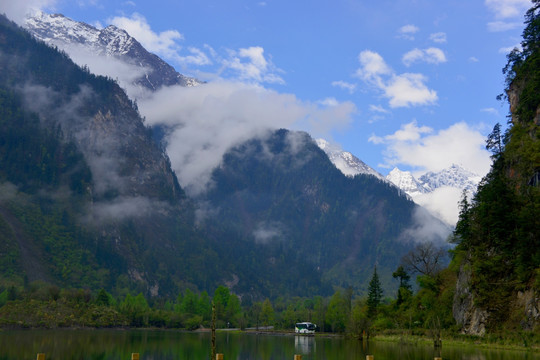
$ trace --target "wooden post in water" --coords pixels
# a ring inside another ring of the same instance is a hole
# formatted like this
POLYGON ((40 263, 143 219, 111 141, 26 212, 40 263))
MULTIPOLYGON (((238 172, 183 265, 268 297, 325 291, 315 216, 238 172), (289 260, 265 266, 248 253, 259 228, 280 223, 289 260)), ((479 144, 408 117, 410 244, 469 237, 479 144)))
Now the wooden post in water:
POLYGON ((222 354, 216 354, 216 358, 214 359, 218 360, 222 360, 224 359, 224 355, 222 354))
POLYGON ((37 356, 37 360, 45 360, 45 354, 43 353, 38 353, 37 356))
POLYGON ((366 360, 374 360, 374 355, 366 355, 366 360))
POLYGON ((294 360, 302 360, 302 355, 294 355, 294 360))
POLYGON ((216 359, 216 316, 215 305, 212 301, 212 314, 211 335, 211 348, 212 346, 211 353, 211 359, 216 359))
POLYGON ((131 360, 138 360, 140 359, 139 354, 140 353, 132 353, 131 356, 131 360))

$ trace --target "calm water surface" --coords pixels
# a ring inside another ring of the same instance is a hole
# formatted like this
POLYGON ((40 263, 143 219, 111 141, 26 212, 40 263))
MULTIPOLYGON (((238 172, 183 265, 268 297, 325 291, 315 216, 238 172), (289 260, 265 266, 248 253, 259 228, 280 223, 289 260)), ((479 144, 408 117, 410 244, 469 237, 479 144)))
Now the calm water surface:
MULTIPOLYGON (((67 359, 131 360, 131 353, 140 353, 140 360, 170 360, 174 359, 191 360, 202 360, 210 358, 210 350, 211 338, 209 333, 191 333, 170 331, 96 330, 30 330, 26 331, 0 331, 0 360, 35 360, 37 353, 46 353, 46 359, 69 360, 67 359)), ((444 346, 439 354, 432 347, 419 345, 401 345, 393 343, 376 342, 364 343, 358 341, 339 338, 320 338, 289 335, 260 335, 244 333, 218 333, 217 335, 217 351, 224 354, 224 360, 293 360, 295 354, 301 354, 304 360, 336 360, 365 359, 367 354, 374 355, 375 360, 432 360, 436 356, 451 360, 540 360, 540 353, 491 350, 444 346)))

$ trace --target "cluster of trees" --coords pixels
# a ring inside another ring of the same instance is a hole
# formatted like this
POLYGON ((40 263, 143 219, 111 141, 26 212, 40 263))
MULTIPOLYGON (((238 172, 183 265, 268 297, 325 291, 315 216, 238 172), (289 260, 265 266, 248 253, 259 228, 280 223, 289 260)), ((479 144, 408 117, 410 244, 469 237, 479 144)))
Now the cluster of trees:
MULTIPOLYGON (((433 250, 428 257, 416 262, 406 262, 397 268, 393 275, 400 288, 396 294, 384 294, 376 267, 373 272, 367 296, 357 296, 351 287, 336 289, 332 296, 307 298, 302 297, 267 299, 263 301, 253 301, 245 296, 241 299, 224 286, 219 286, 214 290, 212 298, 205 290, 199 293, 186 289, 173 300, 151 298, 149 302, 142 293, 136 295, 129 293, 116 297, 104 290, 94 293, 89 290, 70 290, 43 283, 32 283, 23 288, 13 286, 0 290, 0 326, 45 327, 79 326, 108 327, 126 326, 137 327, 163 327, 193 329, 211 326, 213 306, 218 328, 258 328, 272 326, 277 329, 292 330, 296 322, 309 321, 316 323, 320 331, 342 333, 360 336, 366 333, 391 329, 407 329, 423 331, 432 327, 436 323, 446 327, 453 326, 453 321, 449 312, 451 305, 451 284, 455 279, 448 270, 427 271, 428 267, 421 267, 419 263, 433 261, 433 250), (418 267, 423 274, 419 277, 419 291, 413 295, 409 271, 413 270, 413 265, 418 267)), ((420 245, 414 252, 416 257, 429 253, 428 245, 420 245)))

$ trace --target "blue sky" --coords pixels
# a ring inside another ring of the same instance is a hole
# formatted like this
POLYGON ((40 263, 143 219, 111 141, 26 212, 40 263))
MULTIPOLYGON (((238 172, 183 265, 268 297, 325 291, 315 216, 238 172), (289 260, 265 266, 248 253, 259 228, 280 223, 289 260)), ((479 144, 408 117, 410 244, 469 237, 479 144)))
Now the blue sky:
MULTIPOLYGON (((149 50, 156 53, 182 73, 219 85, 208 89, 215 97, 219 92, 244 93, 251 87, 259 95, 253 103, 260 109, 240 109, 242 121, 302 130, 336 143, 385 175, 395 166, 418 173, 439 170, 456 162, 483 176, 489 168, 489 154, 483 149, 484 139, 497 122, 505 125, 508 105, 495 99, 505 88, 501 69, 506 64, 506 53, 520 42, 524 14, 530 5, 529 0, 384 0, 374 1, 340 0, 327 1, 243 0, 151 1, 67 0, 9 0, 1 8, 15 19, 28 7, 61 13, 73 19, 101 27, 114 24, 125 29, 149 50)), ((240 102, 227 102, 227 109, 216 107, 231 117, 235 116, 232 104, 238 109, 246 105, 240 102)), ((152 123, 152 105, 141 108, 152 123)), ((220 125, 241 126, 218 119, 220 125)))

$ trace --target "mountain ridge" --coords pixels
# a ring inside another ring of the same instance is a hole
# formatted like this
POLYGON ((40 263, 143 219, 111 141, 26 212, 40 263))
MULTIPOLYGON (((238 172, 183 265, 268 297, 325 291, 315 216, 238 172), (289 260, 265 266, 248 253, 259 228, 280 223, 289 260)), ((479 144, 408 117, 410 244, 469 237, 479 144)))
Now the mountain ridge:
POLYGON ((396 167, 387 175, 386 179, 400 188, 413 198, 419 195, 429 193, 443 187, 454 187, 466 192, 471 195, 475 192, 477 187, 481 180, 480 176, 456 164, 452 165, 437 172, 427 172, 416 179, 410 171, 402 171, 396 167))
MULTIPOLYGON (((397 286, 391 275, 400 257, 414 246, 417 205, 406 199, 400 191, 382 179, 366 175, 346 177, 330 161, 308 134, 283 130, 269 131, 266 136, 247 141, 228 151, 213 174, 214 186, 198 198, 188 198, 178 183, 167 156, 152 137, 152 129, 145 127, 136 105, 113 79, 91 74, 88 68, 77 67, 68 57, 12 25, 2 24, 0 42, 1 57, 0 94, 9 93, 21 101, 12 108, 2 108, 9 114, 28 114, 32 127, 28 132, 52 131, 51 137, 35 137, 31 147, 36 166, 29 171, 23 168, 21 178, 34 186, 14 198, 27 197, 28 201, 1 202, 18 221, 2 216, 0 224, 21 225, 43 254, 43 263, 54 283, 67 287, 82 286, 124 294, 130 291, 142 292, 152 297, 172 297, 182 289, 210 292, 220 284, 229 284, 235 293, 257 300, 267 297, 328 294, 334 286, 354 286, 357 292, 364 293, 372 269, 376 264, 384 286, 392 290, 397 286), (72 143, 65 151, 51 151, 66 143, 72 143), (73 168, 87 171, 62 173, 73 168), (74 190, 65 192, 65 184, 71 185, 74 190), (69 149, 75 156, 62 157, 69 149)), ((27 160, 29 145, 1 148, 12 162, 0 164, 2 180, 21 183, 7 165, 35 164, 27 160)), ((0 268, 19 282, 21 252, 5 253, 0 250, 0 268)), ((7 244, 16 249, 18 237, 9 232, 7 244)), ((19 122, 11 115, 4 118, 14 130, 19 122)), ((424 220, 439 222, 428 215, 424 220)), ((435 234, 437 241, 445 240, 435 234)))
POLYGON ((365 174, 374 176, 379 179, 384 180, 386 179, 378 172, 362 161, 351 153, 343 150, 337 146, 334 145, 323 139, 315 139, 317 145, 326 153, 333 164, 346 176, 354 176, 358 174, 365 174))
POLYGON ((204 83, 194 78, 187 77, 179 73, 171 66, 156 55, 149 52, 134 38, 124 30, 112 25, 100 30, 88 24, 76 21, 59 14, 48 14, 41 12, 37 15, 27 18, 25 28, 37 38, 49 44, 57 46, 69 54, 73 54, 73 46, 82 46, 88 55, 100 55, 118 59, 139 69, 143 69, 143 74, 135 79, 134 84, 152 91, 157 90, 164 86, 178 85, 183 86, 196 86, 204 83))

